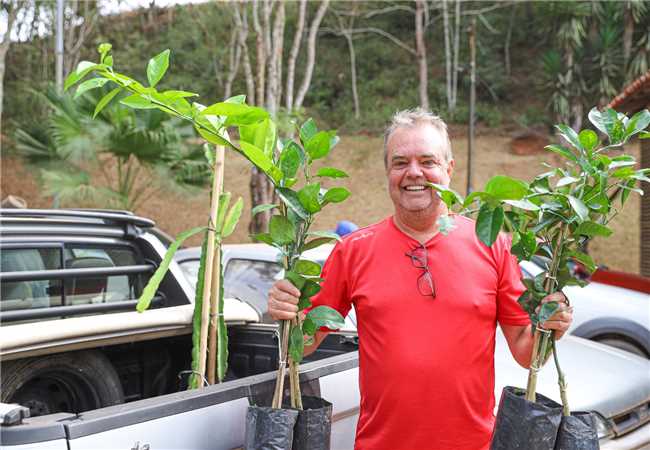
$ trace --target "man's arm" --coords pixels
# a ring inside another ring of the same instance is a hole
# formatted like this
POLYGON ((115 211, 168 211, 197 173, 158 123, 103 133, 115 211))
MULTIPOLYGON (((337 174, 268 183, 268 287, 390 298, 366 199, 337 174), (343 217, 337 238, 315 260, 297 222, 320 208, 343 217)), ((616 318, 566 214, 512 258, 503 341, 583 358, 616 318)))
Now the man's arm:
MULTIPOLYGON (((513 325, 501 325, 501 327, 511 352, 518 364, 525 368, 529 368, 533 346, 533 334, 531 330, 531 324, 523 326, 513 325)), ((544 298, 541 303, 546 303, 554 301, 560 304, 559 310, 545 322, 543 326, 546 329, 555 331, 555 340, 559 339, 563 336, 570 326, 572 321, 572 309, 568 305, 568 301, 562 292, 556 292, 544 298)))

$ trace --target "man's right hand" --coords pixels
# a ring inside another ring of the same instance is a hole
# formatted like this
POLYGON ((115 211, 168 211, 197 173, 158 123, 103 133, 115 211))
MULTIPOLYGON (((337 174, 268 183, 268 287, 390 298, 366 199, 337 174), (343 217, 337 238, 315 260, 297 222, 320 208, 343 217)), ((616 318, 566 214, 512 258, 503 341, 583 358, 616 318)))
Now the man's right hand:
POLYGON ((290 320, 296 317, 298 310, 298 303, 301 292, 289 281, 285 279, 275 282, 269 291, 268 300, 268 312, 271 317, 276 320, 290 320))

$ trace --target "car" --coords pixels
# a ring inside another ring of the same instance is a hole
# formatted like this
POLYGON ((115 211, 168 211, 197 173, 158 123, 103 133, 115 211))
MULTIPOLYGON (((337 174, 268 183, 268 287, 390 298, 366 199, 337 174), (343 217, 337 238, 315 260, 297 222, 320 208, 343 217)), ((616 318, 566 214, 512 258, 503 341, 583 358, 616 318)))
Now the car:
MULTIPOLYGON (((650 361, 627 352, 574 336, 565 336, 557 345, 561 363, 569 384, 568 396, 572 410, 591 411, 595 413, 602 449, 627 449, 650 448, 650 361)), ((235 244, 222 246, 224 273, 224 289, 227 295, 248 303, 266 315, 267 292, 275 280, 282 279, 283 271, 278 261, 278 250, 265 244, 235 244)), ((496 335, 495 360, 495 396, 498 402, 502 388, 508 385, 522 385, 527 378, 527 370, 519 366, 511 356, 503 335, 499 329, 496 335)), ((200 247, 179 250, 175 258, 191 284, 195 285, 199 265, 200 247)), ((537 392, 560 402, 556 371, 551 362, 540 371, 537 392)), ((324 245, 305 253, 304 257, 322 264, 332 250, 333 245, 324 245)), ((346 329, 356 329, 356 317, 353 308, 346 319, 346 329)), ((573 288, 568 295, 573 300, 575 296, 573 288)), ((577 308, 581 307, 580 300, 576 299, 577 308)), ((264 320, 271 323, 272 319, 266 316, 264 320)), ((533 267, 523 266, 533 272, 533 267)))
MULTIPOLYGON (((612 277, 609 271, 599 269, 593 276, 593 280, 586 287, 574 286, 566 286, 563 291, 574 307, 574 319, 569 332, 573 335, 592 340, 624 350, 645 358, 650 358, 650 296, 646 286, 650 281, 637 280, 645 285, 636 284, 634 289, 625 288, 621 285, 631 286, 632 283, 618 283, 618 286, 610 284, 612 277)), ((520 265, 524 276, 531 279, 543 271, 544 260, 534 257, 532 261, 522 261, 520 265)), ((627 278, 636 278, 628 274, 627 278)))

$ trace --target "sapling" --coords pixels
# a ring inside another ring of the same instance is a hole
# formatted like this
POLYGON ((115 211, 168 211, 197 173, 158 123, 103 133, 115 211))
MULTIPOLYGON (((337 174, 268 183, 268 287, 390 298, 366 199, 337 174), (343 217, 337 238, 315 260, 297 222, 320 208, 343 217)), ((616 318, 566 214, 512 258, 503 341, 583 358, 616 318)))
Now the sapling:
MULTIPOLYGON (((578 132, 565 125, 558 125, 556 129, 567 145, 548 145, 546 149, 562 157, 564 163, 558 167, 547 165, 547 170, 529 183, 505 176, 496 176, 489 180, 483 191, 473 192, 464 199, 458 194, 444 186, 432 185, 447 206, 466 214, 476 214, 476 233, 483 243, 491 247, 501 230, 512 234, 512 252, 520 261, 539 256, 546 261, 544 271, 531 280, 523 279, 526 289, 518 301, 529 315, 533 325, 534 343, 526 393, 526 400, 535 401, 537 373, 552 353, 557 369, 564 416, 570 415, 564 375, 561 369, 552 332, 543 329, 543 323, 559 309, 558 302, 540 303, 544 297, 569 285, 585 286, 586 282, 570 271, 570 263, 578 261, 591 273, 597 269, 594 260, 583 250, 587 240, 594 237, 609 237, 613 231, 607 226, 619 212, 632 192, 643 194, 638 185, 643 181, 648 182, 649 168, 635 169, 636 161, 631 155, 609 153, 620 149, 634 136, 640 133, 642 138, 649 137, 645 131, 650 123, 650 112, 644 110, 629 118, 611 109, 600 111, 595 108, 589 113, 589 119, 595 128, 606 136, 606 142, 601 142, 597 133, 589 128, 578 132)), ((438 221, 442 232, 448 232, 453 226, 453 217, 445 216, 438 221)))
MULTIPOLYGON (((275 208, 279 212, 271 218, 269 232, 254 237, 280 249, 287 278, 301 290, 301 310, 309 305, 309 298, 319 290, 320 268, 317 264, 300 258, 301 252, 337 239, 333 233, 309 231, 316 213, 325 205, 345 200, 350 193, 342 187, 324 188, 315 179, 346 177, 345 172, 332 168, 322 168, 314 175, 310 174, 313 161, 327 156, 338 140, 333 131, 318 131, 313 120, 308 120, 299 129, 299 144, 292 140, 285 140, 278 150, 277 125, 263 108, 246 105, 244 96, 238 96, 207 106, 186 100, 199 94, 177 90, 157 91, 156 86, 168 69, 170 52, 166 50, 149 60, 147 67, 148 88, 129 76, 114 71, 110 44, 99 45, 100 59, 98 63, 82 61, 65 82, 65 90, 80 82, 77 94, 111 83, 116 87, 96 104, 95 115, 117 97, 122 105, 137 109, 155 108, 189 122, 204 139, 215 146, 227 148, 240 154, 270 179, 280 200, 279 205, 259 205, 253 212, 275 208), (230 127, 237 127, 239 142, 232 141, 226 131, 230 127), (305 182, 301 189, 293 190, 300 168, 305 182), (82 82, 90 73, 97 76, 82 82)), ((225 374, 227 358, 227 335, 223 318, 223 284, 212 284, 213 279, 219 283, 220 266, 219 247, 221 240, 233 231, 242 210, 241 199, 226 213, 230 194, 221 194, 217 179, 220 171, 215 171, 211 202, 211 214, 207 227, 199 227, 181 233, 169 249, 141 296, 138 309, 143 310, 148 307, 176 251, 185 239, 197 233, 205 232, 195 306, 194 322, 193 377, 190 385, 197 386, 204 376, 208 320, 210 315, 218 319, 218 325, 211 327, 218 338, 217 374, 220 381, 225 374), (207 301, 216 305, 208 315, 207 301)), ((281 323, 280 361, 274 406, 280 408, 286 361, 290 364, 292 406, 300 408, 298 369, 304 345, 303 332, 311 337, 319 327, 340 328, 344 323, 343 318, 332 308, 321 306, 310 311, 303 322, 300 317, 291 323, 281 323)), ((215 167, 222 163, 217 156, 215 167)), ((212 152, 206 152, 211 159, 212 152)))

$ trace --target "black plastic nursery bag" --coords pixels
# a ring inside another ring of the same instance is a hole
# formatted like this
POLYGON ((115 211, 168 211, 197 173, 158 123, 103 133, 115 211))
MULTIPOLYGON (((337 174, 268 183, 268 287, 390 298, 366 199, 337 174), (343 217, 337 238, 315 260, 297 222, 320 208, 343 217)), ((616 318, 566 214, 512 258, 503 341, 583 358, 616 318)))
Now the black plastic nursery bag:
POLYGON ((595 419, 591 413, 587 412, 572 412, 570 416, 562 418, 555 446, 555 450, 599 450, 599 442, 595 419))
POLYGON ((250 406, 247 411, 245 437, 245 450, 291 450, 294 433, 294 428, 299 411, 291 409, 279 409, 268 407, 264 407, 250 406))
POLYGON ((299 412, 298 419, 294 428, 293 445, 292 450, 330 450, 332 410, 332 404, 324 399, 317 397, 312 397, 302 396, 303 410, 299 412))
POLYGON ((525 399, 525 390, 512 387, 504 387, 502 394, 496 420, 495 428, 492 439, 491 450, 550 450, 554 448, 562 415, 562 406, 538 393, 536 402, 531 402, 525 399))

